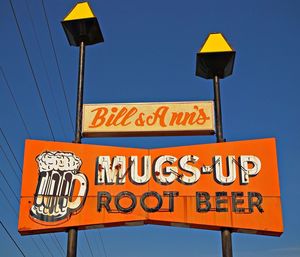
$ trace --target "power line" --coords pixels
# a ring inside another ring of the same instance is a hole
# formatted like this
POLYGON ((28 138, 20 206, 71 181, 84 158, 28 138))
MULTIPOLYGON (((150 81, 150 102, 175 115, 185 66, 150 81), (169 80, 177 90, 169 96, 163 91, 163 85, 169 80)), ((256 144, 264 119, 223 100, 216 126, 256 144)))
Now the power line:
POLYGON ((79 246, 78 244, 78 249, 81 256, 84 256, 80 247, 79 246))
MULTIPOLYGON (((99 256, 101 251, 100 246, 101 242, 99 240, 96 242, 97 250, 97 251, 99 254, 99 256), (98 241, 99 241, 99 242, 98 243, 98 241)), ((95 233, 99 232, 97 231, 97 229, 95 233)))
MULTIPOLYGON (((20 204, 20 201, 17 196, 15 192, 12 188, 10 184, 5 177, 1 169, 0 168, 0 173, 4 179, 7 185, 11 191, 15 198, 18 204, 19 202, 20 204)), ((39 235, 39 237, 46 249, 51 256, 54 257, 50 250, 46 244, 43 238, 39 235)))
POLYGON ((102 245, 105 257, 107 257, 107 254, 104 243, 100 230, 98 230, 99 233, 98 234, 102 243, 102 245))
POLYGON ((5 141, 9 148, 13 156, 13 157, 17 164, 21 172, 22 170, 21 166, 16 157, 9 142, 8 141, 2 129, 0 127, 0 131, 2 135, 5 140, 5 141))
MULTIPOLYGON (((6 179, 2 171, 1 170, 0 168, 0 173, 4 179, 6 183, 10 189, 14 196, 17 202, 20 203, 20 202, 16 194, 12 188, 9 183, 6 179)), ((51 254, 50 250, 46 244, 43 238, 39 235, 39 237, 43 243, 45 247, 51 256, 54 257, 52 253, 51 254)), ((1 189, 2 193, 4 192, 1 189)))
POLYGON ((6 183, 12 192, 17 202, 19 203, 19 200, 15 192, 12 188, 7 180, 4 175, 1 169, 0 168, 0 173, 4 179, 6 183))
POLYGON ((43 257, 45 256, 39 246, 35 241, 34 238, 31 237, 31 239, 34 244, 39 251, 43 257))
POLYGON ((73 132, 75 132, 71 116, 69 104, 68 99, 66 95, 65 85, 64 84, 61 72, 59 65, 57 54, 54 46, 53 39, 49 23, 49 21, 44 3, 44 0, 42 0, 42 4, 43 10, 47 25, 48 30, 51 43, 52 48, 55 58, 56 64, 58 71, 61 83, 61 85, 66 103, 68 112, 69 119, 72 127, 73 132))
MULTIPOLYGON (((18 217, 17 211, 15 209, 12 205, 11 202, 10 202, 2 189, 1 187, 0 190, 5 199, 13 211, 16 217, 18 217)), ((30 238, 40 253, 42 257, 43 256, 44 257, 44 255, 42 251, 39 246, 34 239, 35 238, 30 237, 32 238, 30 238)))
POLYGON ((55 106, 55 110, 59 121, 60 126, 65 138, 66 138, 66 136, 64 128, 62 124, 62 121, 60 113, 58 109, 58 105, 56 99, 54 95, 53 90, 52 84, 50 79, 49 76, 48 70, 47 70, 43 54, 42 53, 40 42, 37 35, 36 29, 34 24, 32 15, 29 8, 28 1, 26 0, 25 2, 28 14, 29 14, 30 20, 33 30, 36 42, 37 42, 39 53, 41 60, 42 60, 43 68, 45 72, 48 83, 49 91, 51 92, 51 96, 53 100, 55 106))
POLYGON ((59 241, 56 236, 56 235, 49 234, 51 235, 51 238, 53 236, 56 242, 59 246, 59 249, 61 250, 63 257, 65 254, 65 252, 59 241))
POLYGON ((92 256, 93 257, 94 257, 90 244, 85 231, 83 233, 87 242, 88 246, 89 249, 92 256))
POLYGON ((29 55, 28 51, 26 47, 25 43, 20 26, 12 3, 12 0, 9 0, 10 4, 13 14, 18 30, 21 40, 22 44, 26 54, 27 59, 35 84, 43 109, 44 113, 46 117, 47 122, 50 129, 51 134, 54 141, 55 141, 54 133, 53 132, 48 115, 46 109, 41 93, 33 68, 29 55))
MULTIPOLYGON (((10 189, 14 196, 17 202, 20 203, 20 201, 14 190, 12 188, 10 184, 4 175, 1 169, 0 168, 0 173, 4 179, 4 181, 5 181, 7 185, 10 189)), ((52 257, 54 257, 50 250, 46 244, 43 238, 39 235, 39 237, 43 243, 46 249, 52 257)))
POLYGON ((24 253, 19 246, 15 240, 11 235, 10 233, 6 228, 2 222, 1 220, 0 222, 1 226, 2 226, 7 234, 13 242, 23 256, 25 257, 25 254, 24 253))
POLYGON ((15 175, 19 182, 20 183, 21 181, 14 168, 6 153, 3 148, 1 144, 0 143, 0 148, 4 155, 6 159, 9 164, 9 165, 11 168, 14 174, 15 175))
POLYGON ((4 197, 4 198, 7 202, 13 211, 16 216, 18 216, 17 213, 17 212, 12 205, 10 201, 9 201, 2 188, 0 186, 0 190, 2 194, 4 197))
POLYGON ((39 235, 39 237, 45 247, 50 255, 53 257, 54 257, 49 248, 42 237, 39 235))
POLYGON ((22 114, 21 113, 20 109, 15 98, 9 83, 8 82, 7 78, 6 77, 3 69, 1 65, 0 67, 0 71, 1 69, 2 76, 5 82, 4 84, 6 85, 9 91, 15 105, 22 122, 23 125, 27 134, 28 134, 28 137, 31 138, 31 136, 28 128, 26 124, 22 114))

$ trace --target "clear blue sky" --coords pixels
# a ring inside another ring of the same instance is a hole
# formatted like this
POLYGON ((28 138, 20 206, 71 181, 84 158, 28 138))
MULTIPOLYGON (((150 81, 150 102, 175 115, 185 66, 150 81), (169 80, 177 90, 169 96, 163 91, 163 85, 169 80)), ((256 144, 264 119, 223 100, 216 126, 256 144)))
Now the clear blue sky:
MULTIPOLYGON (((300 86, 299 82, 300 38, 300 2, 296 0, 210 1, 189 0, 115 1, 91 0, 90 4, 100 23, 105 40, 104 44, 87 47, 84 103, 160 101, 213 100, 212 82, 195 76, 195 55, 209 32, 222 32, 237 52, 233 76, 221 81, 221 86, 224 135, 228 141, 273 137, 277 139, 278 160, 285 231, 280 238, 242 234, 233 234, 234 256, 251 257, 300 257, 299 184, 300 178, 299 165, 300 141, 299 102, 300 86)), ((71 115, 72 123, 69 118, 61 80, 58 72, 41 1, 21 0, 12 0, 32 65, 56 141, 72 141, 74 136, 71 123, 75 124, 75 112, 78 58, 78 49, 69 46, 60 22, 77 1, 43 0, 53 39, 63 83, 66 89, 71 115)), ((100 230, 108 257, 188 256, 221 256, 220 232, 155 226, 123 227, 100 230)), ((17 28, 9 0, 1 0, 0 26, 1 36, 0 45, 1 53, 0 62, 4 75, 12 90, 32 139, 53 140, 17 28)), ((1 113, 0 126, 15 156, 16 161, 1 133, 0 168, 18 197, 20 192, 20 184, 14 173, 21 174, 18 163, 22 166, 24 141, 28 137, 8 89, 2 73, 0 73, 0 103, 1 113)), ((21 237, 17 231, 17 218, 12 208, 18 209, 18 203, 1 175, 0 186, 6 197, 0 191, 0 219, 27 256, 41 256, 35 244, 41 248, 45 256, 64 256, 56 240, 59 240, 65 251, 67 235, 63 234, 21 237), (43 240, 48 244, 51 255, 43 244, 43 240)), ((215 142, 215 137, 174 137, 83 139, 83 143, 150 148, 215 142)), ((95 256, 105 256, 98 231, 79 232, 79 256, 91 256, 89 244, 95 256)), ((4 231, 0 226, 0 256, 22 256, 4 231)))

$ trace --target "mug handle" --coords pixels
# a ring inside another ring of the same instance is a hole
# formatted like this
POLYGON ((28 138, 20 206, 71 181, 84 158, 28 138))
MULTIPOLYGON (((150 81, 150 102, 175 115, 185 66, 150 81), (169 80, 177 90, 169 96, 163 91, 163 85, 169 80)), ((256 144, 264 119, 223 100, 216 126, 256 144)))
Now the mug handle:
POLYGON ((74 176, 74 180, 76 179, 79 181, 80 185, 80 187, 77 198, 73 201, 68 203, 68 207, 72 210, 76 210, 80 208, 83 203, 83 198, 86 196, 88 184, 87 179, 85 175, 81 173, 76 173, 78 174, 72 175, 74 176))

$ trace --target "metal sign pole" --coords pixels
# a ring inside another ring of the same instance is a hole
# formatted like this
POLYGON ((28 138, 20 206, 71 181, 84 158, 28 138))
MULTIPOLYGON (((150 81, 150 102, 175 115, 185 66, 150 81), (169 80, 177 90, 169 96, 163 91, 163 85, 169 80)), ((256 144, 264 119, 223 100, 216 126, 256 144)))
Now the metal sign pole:
POLYGON ((218 76, 214 76, 213 82, 214 88, 214 106, 215 112, 216 130, 216 134, 217 142, 224 142, 223 136, 222 119, 221 107, 220 92, 220 85, 219 78, 218 76))
POLYGON ((232 251, 232 244, 231 231, 227 228, 225 228, 221 230, 222 246, 222 253, 223 257, 231 257, 233 256, 232 251))
MULTIPOLYGON (((214 86, 214 107, 215 111, 216 131, 216 135, 217 143, 224 142, 223 134, 222 121, 221 103, 220 94, 220 83, 219 78, 218 76, 214 76, 213 82, 214 86)), ((222 256, 225 257, 231 257, 233 256, 232 251, 232 245, 231 232, 229 229, 225 228, 221 230, 222 244, 222 256)))
MULTIPOLYGON (((216 137, 217 143, 224 142, 223 134, 222 121, 221 107, 220 92, 220 83, 219 79, 224 78, 232 74, 235 55, 235 51, 233 49, 229 44, 221 33, 212 33, 208 35, 208 36, 203 45, 197 54, 196 71, 196 76, 198 76, 207 79, 213 79, 214 93, 215 124, 216 126, 216 137)), ((221 231, 222 243, 222 257, 233 257, 232 250, 231 230, 227 228, 223 228, 221 231)))
POLYGON ((79 56, 79 61, 78 80, 77 97, 77 101, 76 120, 76 124, 75 139, 75 143, 81 143, 81 138, 82 138, 81 134, 82 128, 82 122, 83 102, 83 97, 84 79, 84 75, 85 55, 85 44, 83 41, 80 43, 79 56))
MULTIPOLYGON (((75 140, 72 142, 80 144, 82 136, 82 124, 83 102, 84 75, 85 53, 85 46, 105 42, 98 22, 88 2, 78 2, 73 8, 64 19, 61 23, 65 32, 70 45, 75 46, 80 48, 79 53, 79 62, 78 79, 77 98, 76 121, 75 140)), ((77 251, 77 227, 68 229, 68 234, 67 257, 76 257, 77 251)))
MULTIPOLYGON (((82 138, 81 134, 82 126, 82 120, 83 100, 84 78, 85 53, 85 44, 83 41, 80 43, 79 60, 78 80, 77 97, 76 122, 75 140, 74 143, 81 143, 81 138, 82 138)), ((67 257, 76 257, 77 253, 77 228, 72 228, 68 230, 68 238, 67 253, 67 257)))
POLYGON ((77 230, 76 228, 72 228, 68 230, 68 236, 67 253, 67 257, 76 257, 77 253, 77 230))

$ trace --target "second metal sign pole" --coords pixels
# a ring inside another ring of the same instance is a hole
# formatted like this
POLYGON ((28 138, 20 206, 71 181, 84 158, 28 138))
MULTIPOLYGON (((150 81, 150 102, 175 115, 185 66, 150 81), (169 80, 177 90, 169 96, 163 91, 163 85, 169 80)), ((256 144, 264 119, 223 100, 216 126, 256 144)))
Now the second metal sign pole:
MULTIPOLYGON (((214 86, 214 107, 215 111, 216 131, 216 135, 217 143, 224 142, 223 134, 222 121, 221 103, 220 94, 220 85, 219 78, 218 76, 214 76, 213 82, 214 86)), ((232 251, 232 244, 231 233, 230 229, 226 228, 221 229, 222 245, 222 256, 225 257, 231 257, 233 256, 232 251)))
MULTIPOLYGON (((83 41, 80 43, 79 60, 78 80, 77 97, 76 119, 76 121, 75 138, 74 143, 81 143, 82 120, 83 100, 84 78, 84 74, 85 54, 85 44, 83 41)), ((68 230, 68 238, 67 253, 67 257, 76 257, 77 255, 77 235, 78 233, 77 228, 72 228, 68 230)))
POLYGON ((83 41, 80 43, 79 60, 78 80, 77 97, 77 103, 76 116, 76 120, 75 143, 81 143, 81 138, 82 138, 81 134, 82 128, 82 121, 83 103, 83 99, 84 79, 84 75, 85 55, 85 44, 83 41))
POLYGON ((222 121, 221 105, 220 94, 220 85, 219 78, 218 76, 214 76, 213 82, 214 90, 214 106, 215 112, 216 130, 216 138, 218 143, 220 142, 224 142, 223 134, 222 121))

